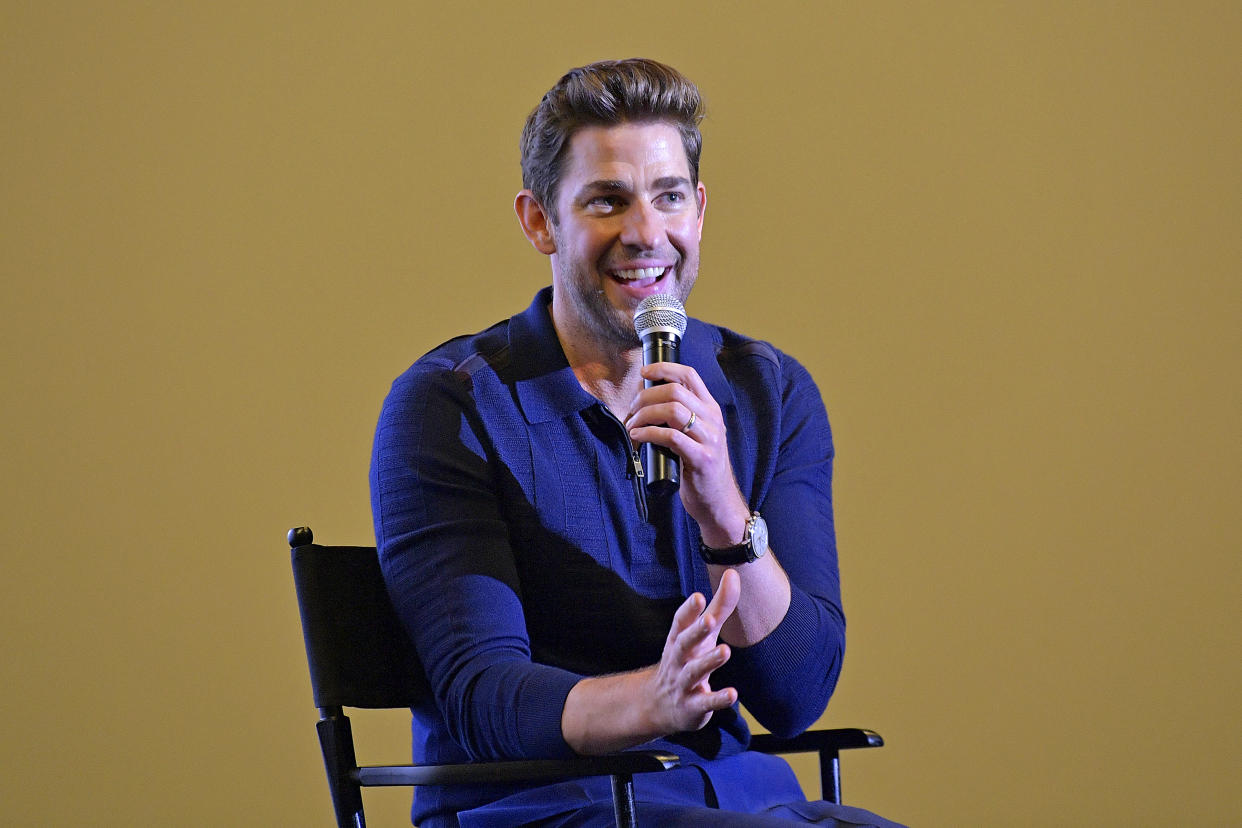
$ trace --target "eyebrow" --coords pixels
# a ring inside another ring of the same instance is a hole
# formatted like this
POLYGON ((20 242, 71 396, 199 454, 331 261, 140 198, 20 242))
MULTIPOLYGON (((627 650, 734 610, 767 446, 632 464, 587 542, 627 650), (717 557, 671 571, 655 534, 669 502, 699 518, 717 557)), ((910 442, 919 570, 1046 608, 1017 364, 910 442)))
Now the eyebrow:
MULTIPOLYGON (((579 197, 594 193, 607 192, 628 192, 632 189, 627 182, 617 179, 598 179, 586 183, 579 190, 579 197)), ((652 188, 661 190, 683 188, 689 189, 691 185, 690 180, 683 176, 665 176, 654 180, 652 188)))
POLYGON ((628 191, 630 188, 626 182, 618 179, 600 179, 588 182, 580 188, 580 193, 612 192, 621 192, 628 191))
POLYGON ((658 179, 654 182, 656 189, 675 189, 681 187, 691 188, 691 182, 687 177, 681 176, 667 176, 658 179))

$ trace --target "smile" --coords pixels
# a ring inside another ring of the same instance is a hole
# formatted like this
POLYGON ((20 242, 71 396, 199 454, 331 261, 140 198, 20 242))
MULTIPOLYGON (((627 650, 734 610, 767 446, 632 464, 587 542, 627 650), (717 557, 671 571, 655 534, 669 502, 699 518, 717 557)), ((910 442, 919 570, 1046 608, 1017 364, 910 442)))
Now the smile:
POLYGON ((613 271, 611 275, 615 278, 627 282, 657 279, 663 275, 666 269, 663 267, 648 267, 643 268, 620 270, 613 271))

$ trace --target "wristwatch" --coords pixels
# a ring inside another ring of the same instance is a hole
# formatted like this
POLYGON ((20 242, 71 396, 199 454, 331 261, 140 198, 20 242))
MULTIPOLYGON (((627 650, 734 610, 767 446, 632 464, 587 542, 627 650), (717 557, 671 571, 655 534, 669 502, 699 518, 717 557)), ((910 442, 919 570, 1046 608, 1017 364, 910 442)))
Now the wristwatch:
POLYGON ((768 547, 768 531, 766 523, 758 511, 754 511, 747 522, 745 535, 741 543, 721 549, 713 549, 700 541, 699 552, 700 556, 707 564, 731 566, 752 562, 766 554, 768 547))

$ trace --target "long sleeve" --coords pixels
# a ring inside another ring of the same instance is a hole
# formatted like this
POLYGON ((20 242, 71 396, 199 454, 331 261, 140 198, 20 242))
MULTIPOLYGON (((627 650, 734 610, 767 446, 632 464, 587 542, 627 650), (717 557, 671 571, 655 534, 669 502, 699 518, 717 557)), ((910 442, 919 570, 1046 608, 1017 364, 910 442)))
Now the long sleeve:
POLYGON ((561 735, 560 720, 564 700, 579 676, 561 669, 533 663, 508 525, 500 503, 501 471, 474 399, 469 374, 423 361, 397 380, 384 404, 377 431, 371 467, 373 514, 382 567, 392 598, 422 660, 448 733, 470 758, 487 759, 561 756, 571 754, 561 735))
POLYGON ((735 649, 731 663, 722 671, 721 680, 736 683, 743 703, 766 728, 779 735, 793 735, 807 729, 823 712, 835 688, 841 670, 845 640, 845 620, 842 612, 832 504, 833 442, 828 420, 818 389, 804 368, 788 356, 778 355, 779 371, 769 380, 780 384, 779 410, 751 423, 759 449, 757 478, 750 493, 752 507, 761 511, 769 526, 771 547, 791 581, 791 604, 785 618, 769 636, 752 647, 735 649))

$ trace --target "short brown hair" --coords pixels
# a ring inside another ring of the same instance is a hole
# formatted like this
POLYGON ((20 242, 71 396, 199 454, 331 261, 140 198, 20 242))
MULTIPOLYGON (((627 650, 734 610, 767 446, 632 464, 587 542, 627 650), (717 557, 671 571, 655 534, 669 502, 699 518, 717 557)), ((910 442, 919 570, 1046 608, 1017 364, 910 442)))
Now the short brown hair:
POLYGON ((672 67, 650 59, 633 58, 619 61, 601 61, 571 70, 549 90, 528 117, 521 135, 521 162, 524 187, 532 191, 553 222, 557 220, 555 201, 566 151, 574 132, 586 126, 611 126, 627 122, 655 121, 668 122, 679 130, 690 169, 692 184, 697 185, 702 142, 699 125, 704 115, 702 98, 696 85, 672 67))

